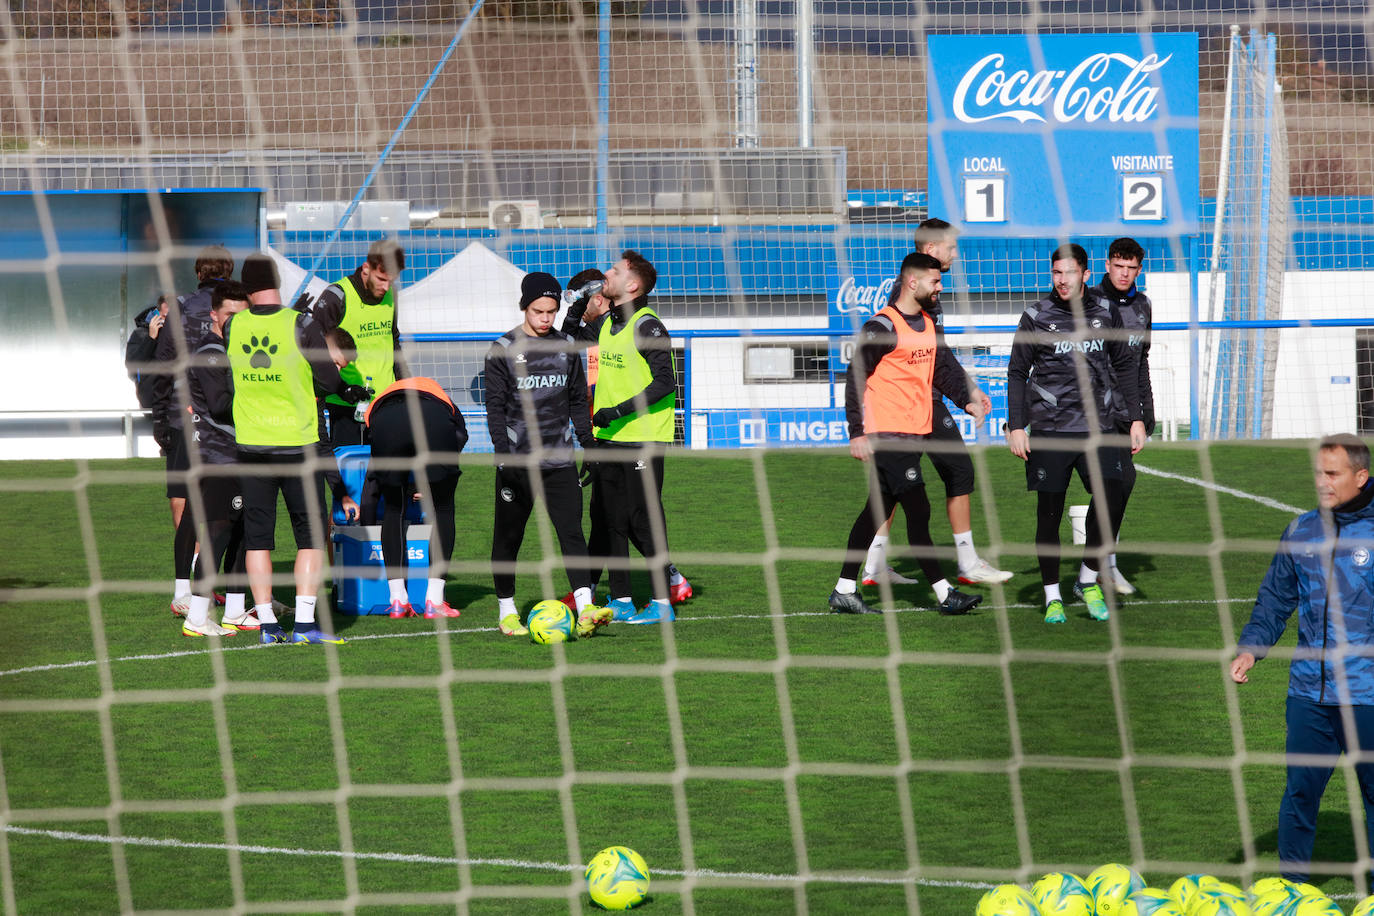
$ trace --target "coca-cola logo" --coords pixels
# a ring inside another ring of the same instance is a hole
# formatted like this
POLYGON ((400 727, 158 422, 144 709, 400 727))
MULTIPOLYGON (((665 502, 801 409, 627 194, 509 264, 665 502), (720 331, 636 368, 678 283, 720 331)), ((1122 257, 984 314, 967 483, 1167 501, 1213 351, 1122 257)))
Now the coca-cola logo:
POLYGON ((1040 110, 1049 102, 1049 115, 1061 124, 1079 120, 1090 123, 1105 119, 1111 122, 1147 122, 1156 112, 1160 87, 1149 85, 1148 76, 1164 67, 1173 57, 1172 53, 1162 59, 1152 52, 1139 59, 1123 53, 1105 52, 1090 54, 1071 69, 1007 70, 1003 53, 989 53, 967 70, 958 82, 953 99, 953 113, 960 122, 977 123, 1000 119, 1043 122, 1047 120, 1040 110))
POLYGON ((835 305, 838 312, 842 314, 858 313, 863 314, 873 314, 886 306, 896 279, 888 278, 876 285, 858 285, 852 275, 842 282, 836 295, 835 305))

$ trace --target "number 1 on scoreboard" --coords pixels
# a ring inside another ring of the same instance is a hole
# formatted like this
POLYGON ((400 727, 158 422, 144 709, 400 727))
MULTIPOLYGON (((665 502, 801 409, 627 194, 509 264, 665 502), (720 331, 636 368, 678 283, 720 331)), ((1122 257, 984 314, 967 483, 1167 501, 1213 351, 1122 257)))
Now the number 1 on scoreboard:
POLYGON ((973 177, 963 179, 963 221, 967 223, 975 223, 1006 222, 1005 178, 999 177, 973 177))

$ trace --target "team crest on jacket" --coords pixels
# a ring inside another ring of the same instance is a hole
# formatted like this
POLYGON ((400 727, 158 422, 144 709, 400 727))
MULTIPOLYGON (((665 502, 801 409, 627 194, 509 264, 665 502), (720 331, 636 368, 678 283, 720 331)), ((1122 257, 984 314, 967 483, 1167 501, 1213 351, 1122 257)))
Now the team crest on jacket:
POLYGON ((1358 547, 1352 553, 1352 561, 1357 566, 1363 567, 1368 565, 1370 561, 1370 551, 1364 547, 1358 547))
POLYGON ((916 480, 919 475, 919 469, 912 467, 905 470, 905 476, 907 480, 912 481, 916 480))
POLYGON ((234 496, 231 501, 231 507, 233 511, 241 511, 243 507, 243 500, 241 496, 234 496))
POLYGON ((508 503, 513 502, 513 492, 511 488, 507 487, 500 488, 499 494, 502 500, 508 503))
POLYGON ((943 425, 947 428, 952 428, 955 424, 952 416, 946 415, 943 420, 943 425))

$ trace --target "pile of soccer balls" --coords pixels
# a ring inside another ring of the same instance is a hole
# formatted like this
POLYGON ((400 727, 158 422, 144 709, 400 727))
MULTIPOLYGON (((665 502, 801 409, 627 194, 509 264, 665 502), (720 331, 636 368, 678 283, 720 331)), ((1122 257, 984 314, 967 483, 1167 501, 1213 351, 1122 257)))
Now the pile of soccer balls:
POLYGON ((623 846, 613 846, 602 850, 591 860, 584 873, 591 899, 597 906, 609 910, 625 910, 636 906, 646 898, 650 882, 649 871, 643 858, 635 851, 623 846))
MULTIPOLYGON (((1108 864, 1093 871, 1085 880, 1068 873, 1051 873, 1038 880, 1030 891, 1013 884, 999 885, 986 893, 977 906, 976 916, 1165 916, 1344 916, 1341 908, 1311 884, 1295 884, 1280 878, 1265 878, 1255 882, 1247 891, 1209 875, 1187 875, 1173 882, 1168 890, 1146 887, 1141 877, 1126 865, 1108 864)), ((1349 916, 1374 916, 1374 895, 1358 904, 1349 916)))
POLYGON ((593 635, 597 629, 611 620, 611 612, 608 608, 587 607, 580 619, 562 600, 548 599, 539 602, 530 611, 526 624, 532 642, 543 645, 566 642, 593 635))

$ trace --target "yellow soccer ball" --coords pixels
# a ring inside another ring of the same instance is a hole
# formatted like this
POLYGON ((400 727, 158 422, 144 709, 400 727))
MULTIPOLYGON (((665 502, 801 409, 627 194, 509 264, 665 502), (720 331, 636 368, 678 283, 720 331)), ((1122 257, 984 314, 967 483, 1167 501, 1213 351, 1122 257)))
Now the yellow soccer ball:
POLYGON ((1289 909, 1300 896, 1289 887, 1280 887, 1258 896, 1254 897, 1251 902, 1251 908, 1252 916, 1287 916, 1289 909))
POLYGON ((1323 894, 1319 892, 1315 894, 1306 894, 1291 903, 1289 909, 1283 911, 1285 916, 1343 916, 1343 912, 1336 904, 1323 894))
POLYGON ((1248 889, 1248 893, 1251 899, 1255 900, 1281 892, 1288 894, 1295 885, 1286 879, 1276 876, 1257 879, 1248 889))
POLYGON ((574 640, 576 636, 577 619, 573 612, 560 600, 542 600, 532 608, 526 623, 531 641, 544 645, 574 640))
POLYGON ((1251 908, 1243 896, 1238 897, 1224 892, 1217 892, 1209 887, 1199 890, 1192 898, 1186 912, 1188 916, 1253 916, 1251 908))
POLYGON ((1122 864, 1110 863, 1099 867, 1087 877, 1085 884, 1093 895, 1096 916, 1119 916, 1129 896, 1145 887, 1144 880, 1132 869, 1122 864))
POLYGON ((632 908, 642 902, 647 895, 650 883, 649 871, 643 858, 635 851, 623 846, 613 846, 602 850, 591 860, 584 873, 592 902, 607 910, 623 910, 632 908))
POLYGON ((1033 887, 1031 893, 1042 916, 1094 916, 1094 899, 1081 879, 1070 873, 1055 872, 1044 875, 1033 887))
POLYGON ((1350 916, 1374 916, 1374 896, 1369 896, 1359 902, 1351 912, 1350 916))
POLYGON ((1175 899, 1162 889, 1146 887, 1131 894, 1127 899, 1121 910, 1121 916, 1186 916, 1185 912, 1175 899))
POLYGON ((1215 876, 1203 874, 1191 874, 1179 878, 1169 887, 1169 892, 1185 911, 1188 912, 1193 898, 1200 889, 1220 883, 1215 876))
POLYGON ((1040 916, 1040 911, 1031 893, 1015 884, 1003 884, 991 889, 982 897, 977 906, 976 916, 1040 916))

